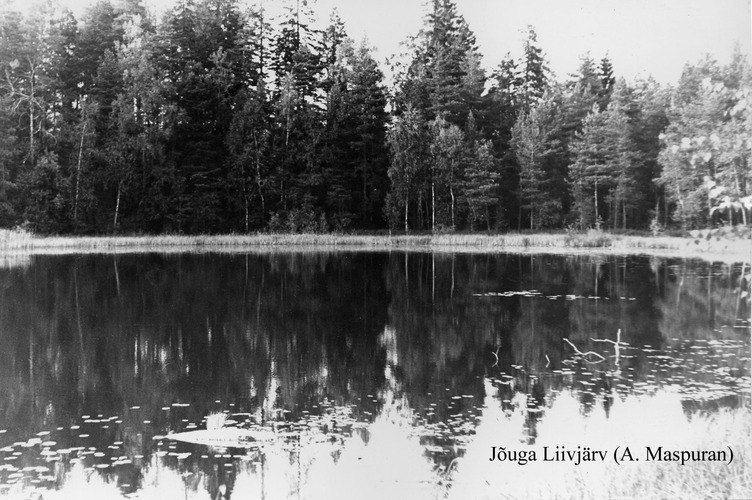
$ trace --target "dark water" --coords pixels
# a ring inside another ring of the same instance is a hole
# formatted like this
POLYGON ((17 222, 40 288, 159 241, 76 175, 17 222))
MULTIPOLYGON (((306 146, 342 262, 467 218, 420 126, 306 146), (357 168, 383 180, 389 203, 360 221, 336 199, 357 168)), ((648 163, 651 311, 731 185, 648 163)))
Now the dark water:
POLYGON ((127 497, 160 487, 180 498, 229 498, 242 489, 260 492, 261 497, 310 497, 300 473, 306 452, 323 447, 335 463, 353 435, 368 443, 370 426, 398 404, 437 481, 471 441, 489 391, 503 410, 522 403, 529 410, 521 440, 535 442, 538 422, 559 392, 572 391, 585 416, 596 407, 607 411, 614 398, 674 390, 687 413, 747 404, 750 360, 748 266, 642 257, 475 255, 379 253, 262 254, 215 254, 72 256, 37 256, 21 261, 4 261, 0 281, 0 494, 60 493, 80 478, 127 497), (270 432, 271 440, 223 448, 186 444, 163 437, 169 433, 206 428, 209 413, 225 413, 225 425, 270 432), (293 467, 280 475, 285 486, 273 491, 271 479, 279 468, 293 467))

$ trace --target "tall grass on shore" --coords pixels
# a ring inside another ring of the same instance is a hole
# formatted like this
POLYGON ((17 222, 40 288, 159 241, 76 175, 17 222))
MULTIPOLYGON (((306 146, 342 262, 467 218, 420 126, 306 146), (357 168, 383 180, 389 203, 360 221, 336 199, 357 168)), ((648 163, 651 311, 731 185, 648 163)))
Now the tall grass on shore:
POLYGON ((667 236, 640 236, 615 234, 598 231, 555 233, 456 234, 366 235, 330 233, 324 234, 294 234, 260 233, 245 235, 202 235, 106 236, 91 237, 61 236, 41 237, 19 230, 0 230, 0 251, 9 250, 37 252, 116 251, 142 251, 168 249, 195 250, 231 250, 261 248, 315 248, 395 249, 470 252, 580 252, 597 251, 615 253, 662 253, 690 256, 714 253, 738 256, 748 258, 752 248, 749 237, 728 238, 710 237, 687 238, 667 236))
POLYGON ((32 234, 26 231, 13 229, 14 230, 0 229, 0 249, 22 249, 31 248, 33 238, 32 234))

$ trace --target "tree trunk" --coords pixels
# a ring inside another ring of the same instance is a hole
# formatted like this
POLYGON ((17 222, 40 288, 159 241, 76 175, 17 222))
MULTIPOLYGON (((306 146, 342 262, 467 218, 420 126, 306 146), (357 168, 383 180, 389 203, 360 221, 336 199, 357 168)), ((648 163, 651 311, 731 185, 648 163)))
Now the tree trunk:
POLYGON ((418 196, 418 230, 425 230, 424 219, 424 195, 423 190, 421 189, 418 196))
POLYGON ((533 230, 534 230, 534 205, 532 200, 531 199, 530 208, 530 229, 533 230))
MULTIPOLYGON (((265 219, 265 198, 263 193, 261 176, 258 143, 256 134, 254 132, 254 140, 256 165, 256 182, 259 192, 260 199, 261 203, 261 220, 263 226, 265 219)), ((248 202, 246 199, 246 232, 248 232, 248 202)))
POLYGON ((249 207, 248 196, 244 194, 244 221, 245 233, 247 234, 249 231, 249 207))
POLYGON ((362 198, 362 221, 365 223, 367 219, 367 188, 368 168, 368 164, 365 143, 363 149, 363 167, 362 198))
POLYGON ((431 273, 432 275, 431 277, 432 281, 432 304, 436 303, 435 302, 435 252, 431 252, 432 262, 431 260, 432 268, 431 273))
POLYGON ((118 189, 117 193, 116 204, 113 223, 113 233, 117 233, 117 227, 119 212, 120 202, 121 198, 122 182, 118 184, 118 189))
MULTIPOLYGON (((709 195, 707 198, 708 204, 707 202, 708 214, 708 219, 707 226, 708 224, 708 229, 712 229, 713 225, 713 220, 714 218, 713 213, 712 200, 709 195)), ((729 208, 729 216, 731 219, 731 211, 729 208)))
POLYGON ((594 185, 594 194, 595 216, 595 223, 596 229, 600 229, 599 221, 598 198, 598 182, 596 178, 594 185))
POLYGON ((34 140, 34 70, 32 64, 32 70, 30 76, 30 85, 29 108, 29 134, 30 148, 29 152, 30 164, 33 167, 35 159, 35 155, 34 151, 35 147, 34 140))
POLYGON ((433 176, 432 175, 431 186, 431 193, 432 215, 432 232, 436 232, 435 219, 435 180, 433 176))
MULTIPOLYGON (((82 129, 79 148, 76 177, 73 218, 74 228, 77 228, 78 224, 78 218, 77 214, 79 197, 79 193, 82 161, 82 154, 87 123, 85 109, 83 106, 82 113, 83 127, 82 129)), ((119 187, 118 189, 118 197, 119 195, 119 187)))
POLYGON ((408 212, 409 198, 407 195, 405 198, 404 225, 405 233, 407 234, 409 230, 408 225, 408 212))
POLYGON ((452 231, 456 231, 455 210, 455 197, 453 191, 453 187, 454 183, 453 176, 455 165, 455 161, 451 159, 450 165, 449 178, 449 182, 451 201, 451 211, 452 231))
POLYGON ((115 275, 116 287, 118 298, 120 298, 121 294, 121 286, 120 282, 119 275, 117 260, 117 256, 113 254, 113 259, 114 269, 115 275))
MULTIPOLYGON (((734 167, 734 177, 736 190, 739 196, 743 195, 740 185, 739 173, 738 169, 734 167)), ((746 207, 741 203, 741 209, 743 224, 746 228, 747 224, 746 207)), ((734 162, 734 166, 736 167, 737 163, 738 162, 734 162)))
POLYGON ((455 217, 455 197, 453 193, 453 188, 450 184, 451 207, 452 231, 456 230, 455 217))

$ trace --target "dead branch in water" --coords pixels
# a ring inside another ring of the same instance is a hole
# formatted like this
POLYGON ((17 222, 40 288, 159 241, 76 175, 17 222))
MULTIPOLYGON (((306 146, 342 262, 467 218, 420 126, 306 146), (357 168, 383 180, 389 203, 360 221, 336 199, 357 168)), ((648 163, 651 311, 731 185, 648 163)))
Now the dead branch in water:
POLYGON ((573 343, 566 338, 562 339, 566 342, 574 349, 575 353, 587 358, 587 356, 592 355, 596 356, 601 359, 597 361, 592 361, 586 358, 584 361, 591 364, 595 364, 600 363, 606 360, 602 355, 593 351, 583 352, 578 349, 573 343))

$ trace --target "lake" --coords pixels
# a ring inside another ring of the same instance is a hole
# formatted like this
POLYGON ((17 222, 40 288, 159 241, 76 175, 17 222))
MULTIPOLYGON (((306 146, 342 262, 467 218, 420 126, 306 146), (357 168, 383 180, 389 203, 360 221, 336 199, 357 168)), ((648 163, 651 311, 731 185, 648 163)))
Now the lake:
POLYGON ((488 462, 492 445, 531 450, 544 443, 598 446, 598 432, 610 436, 628 429, 634 439, 652 440, 644 421, 656 421, 656 434, 683 427, 692 415, 723 412, 750 404, 749 265, 647 257, 371 252, 270 252, 33 256, 0 261, 0 494, 22 498, 174 498, 438 498, 457 496, 483 481, 468 464, 488 462), (588 444, 566 441, 573 428, 583 428, 588 444))

